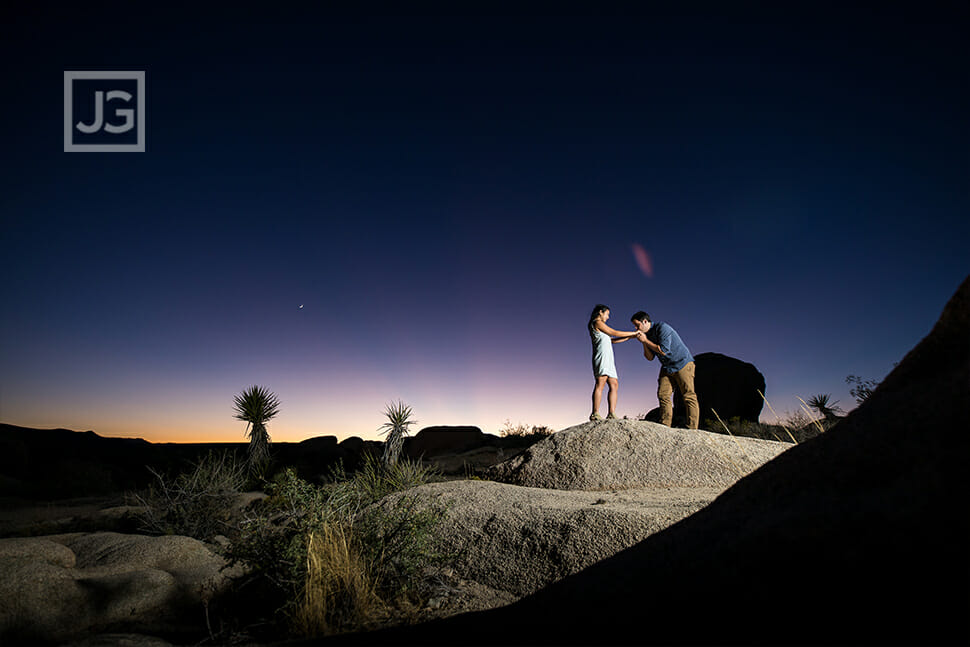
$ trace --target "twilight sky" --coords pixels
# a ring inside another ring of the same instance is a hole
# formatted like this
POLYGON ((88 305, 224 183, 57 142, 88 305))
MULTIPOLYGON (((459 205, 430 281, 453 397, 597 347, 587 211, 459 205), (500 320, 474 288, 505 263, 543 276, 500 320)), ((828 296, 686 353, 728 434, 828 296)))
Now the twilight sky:
MULTIPOLYGON (((376 437, 385 404, 401 399, 412 406, 420 425, 473 424, 495 434, 506 420, 563 428, 586 420, 593 381, 586 321, 596 302, 611 306, 613 327, 630 330, 629 316, 640 308, 676 327, 693 353, 720 352, 755 364, 766 377, 768 399, 778 414, 799 410, 797 398, 827 392, 850 410, 847 374, 880 380, 929 331, 947 300, 970 270, 970 88, 967 5, 951 1, 850 7, 848 3, 719 3, 675 12, 669 3, 643 4, 638 14, 591 5, 588 13, 567 16, 413 11, 371 15, 305 10, 281 1, 257 9, 159 9, 123 18, 127 9, 1 12, 0 51, 6 90, 0 111, 3 152, 0 186, 0 422, 37 427, 64 427, 156 441, 242 441, 246 424, 232 419, 232 397, 254 383, 278 393, 283 412, 267 426, 275 441, 297 441, 317 435, 376 437), (147 153, 68 153, 63 151, 64 70, 146 70, 147 153), (633 250, 638 244, 650 255, 652 277, 640 270, 633 250)), ((620 382, 619 414, 634 416, 655 407, 658 364, 644 361, 637 343, 615 346, 620 382)))

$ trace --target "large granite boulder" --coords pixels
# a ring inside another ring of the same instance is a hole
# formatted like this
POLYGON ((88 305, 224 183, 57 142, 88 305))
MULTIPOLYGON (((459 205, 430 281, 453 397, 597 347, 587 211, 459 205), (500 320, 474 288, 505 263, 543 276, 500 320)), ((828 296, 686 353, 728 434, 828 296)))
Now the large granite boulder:
POLYGON ((652 422, 624 419, 584 423, 558 432, 533 445, 522 453, 486 471, 490 479, 523 486, 572 490, 595 490, 652 487, 727 487, 792 446, 787 443, 748 438, 739 438, 698 430, 674 429, 652 422))
POLYGON ((524 644, 802 644, 967 645, 970 641, 966 612, 970 601, 970 519, 966 513, 966 457, 970 452, 966 406, 970 398, 970 276, 947 305, 935 327, 880 384, 871 397, 828 432, 788 450, 736 484, 703 510, 627 549, 514 604, 495 610, 429 623, 422 626, 361 636, 344 644, 455 644, 461 641, 492 645, 509 641, 508 627, 515 627, 515 641, 524 644))
POLYGON ((188 537, 176 536, 152 537, 103 532, 99 533, 78 533, 41 537, 0 539, 0 644, 64 642, 95 633, 118 631, 191 637, 196 639, 205 635, 203 604, 224 592, 230 586, 229 573, 223 571, 226 562, 205 543, 188 537))
POLYGON ((516 598, 530 594, 553 582, 614 554, 702 508, 715 498, 722 489, 714 487, 686 488, 664 488, 595 492, 554 490, 522 487, 487 481, 463 480, 428 484, 388 498, 377 505, 391 506, 400 497, 414 498, 419 508, 434 507, 445 510, 444 517, 435 527, 436 549, 453 556, 452 566, 459 576, 511 594, 516 598))
MULTIPOLYGON (((752 364, 720 353, 707 352, 695 355, 695 391, 698 397, 701 423, 716 419, 713 410, 725 422, 736 417, 747 421, 758 422, 764 401, 759 392, 764 395, 766 386, 764 375, 752 364)), ((680 393, 675 389, 673 398, 674 410, 672 425, 676 427, 686 427, 686 408, 680 393)), ((660 409, 656 408, 647 413, 646 419, 653 422, 660 422, 660 409)))

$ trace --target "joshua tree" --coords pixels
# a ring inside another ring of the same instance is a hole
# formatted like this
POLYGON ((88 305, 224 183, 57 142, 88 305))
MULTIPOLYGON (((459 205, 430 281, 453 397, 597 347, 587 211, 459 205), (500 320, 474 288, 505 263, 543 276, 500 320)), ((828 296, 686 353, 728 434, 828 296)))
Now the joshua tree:
POLYGON ((838 401, 830 402, 830 395, 826 394, 812 396, 807 402, 808 406, 816 410, 826 421, 833 420, 839 417, 843 412, 841 408, 837 406, 838 401))
POLYGON ((247 434, 250 440, 247 463, 252 473, 261 473, 269 459, 270 443, 270 437, 264 424, 278 414, 280 403, 276 395, 261 386, 253 386, 234 397, 234 409, 236 413, 236 418, 247 422, 247 434))
POLYGON ((411 419, 412 411, 410 407, 399 401, 395 404, 388 404, 384 412, 389 421, 380 426, 381 434, 387 434, 382 458, 383 463, 387 466, 396 464, 403 445, 403 438, 409 434, 408 428, 418 421, 411 419))

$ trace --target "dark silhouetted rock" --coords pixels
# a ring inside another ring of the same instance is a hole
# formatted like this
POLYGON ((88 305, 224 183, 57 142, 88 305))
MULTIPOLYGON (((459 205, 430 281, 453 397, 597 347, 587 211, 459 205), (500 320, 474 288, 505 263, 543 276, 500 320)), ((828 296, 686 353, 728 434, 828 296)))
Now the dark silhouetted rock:
POLYGON ((298 444, 300 452, 308 452, 328 454, 333 454, 337 452, 338 442, 336 436, 317 436, 302 441, 298 444))
MULTIPOLYGON (((754 365, 719 353, 708 352, 695 355, 695 386, 700 408, 700 423, 716 419, 712 409, 726 422, 733 418, 755 422, 759 420, 764 401, 758 392, 765 393, 765 378, 754 365)), ((679 391, 674 391, 674 412, 672 426, 686 428, 686 408, 679 391)), ((653 422, 660 422, 660 409, 656 408, 647 413, 646 420, 653 422)))
POLYGON ((436 426, 422 429, 415 436, 405 439, 404 452, 406 456, 413 459, 435 456, 448 453, 459 453, 468 451, 481 446, 486 442, 486 436, 481 429, 475 426, 436 426))

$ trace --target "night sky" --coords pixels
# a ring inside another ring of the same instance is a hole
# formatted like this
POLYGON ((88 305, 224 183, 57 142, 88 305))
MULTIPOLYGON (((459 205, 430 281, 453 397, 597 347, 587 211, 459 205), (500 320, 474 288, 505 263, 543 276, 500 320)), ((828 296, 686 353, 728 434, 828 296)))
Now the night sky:
MULTIPOLYGON (((322 435, 376 437, 385 404, 400 399, 412 406, 419 425, 471 424, 496 434, 505 421, 563 428, 587 419, 593 383, 586 320, 597 302, 612 307, 611 326, 630 330, 629 317, 640 308, 677 329, 693 353, 719 352, 753 363, 766 377, 768 399, 778 414, 799 410, 798 397, 827 393, 851 410, 847 374, 880 380, 929 330, 970 267, 970 86, 966 3, 752 3, 607 5, 564 16, 491 11, 443 14, 406 2, 395 12, 350 15, 277 2, 256 9, 171 7, 132 15, 130 6, 0 12, 0 60, 3 64, 0 295, 0 422, 36 427, 62 427, 161 442, 244 441, 245 424, 232 417, 232 397, 253 383, 278 394, 282 413, 267 428, 276 442, 322 435), (145 70, 147 94, 147 153, 69 153, 62 150, 65 70, 145 70), (637 245, 649 256, 650 267, 637 264, 637 245)), ((647 363, 636 342, 614 347, 620 379, 618 415, 636 416, 656 407, 657 362, 647 363)))

